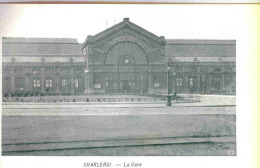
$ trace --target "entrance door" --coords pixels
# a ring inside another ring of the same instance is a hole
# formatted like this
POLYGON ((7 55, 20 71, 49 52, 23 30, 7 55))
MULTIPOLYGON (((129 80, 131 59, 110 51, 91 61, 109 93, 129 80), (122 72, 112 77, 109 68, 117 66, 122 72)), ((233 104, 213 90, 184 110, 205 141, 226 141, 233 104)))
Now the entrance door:
POLYGON ((123 92, 125 93, 129 93, 130 92, 130 88, 129 81, 128 80, 124 80, 123 83, 123 92))

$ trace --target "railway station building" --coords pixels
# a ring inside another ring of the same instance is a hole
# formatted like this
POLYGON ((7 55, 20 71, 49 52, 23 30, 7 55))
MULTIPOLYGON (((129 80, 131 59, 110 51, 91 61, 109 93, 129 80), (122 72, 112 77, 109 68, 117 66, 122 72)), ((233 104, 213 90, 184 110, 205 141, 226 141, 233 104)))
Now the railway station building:
POLYGON ((18 90, 31 91, 38 91, 53 95, 74 95, 97 94, 163 94, 167 93, 167 78, 166 67, 170 64, 170 89, 172 93, 174 89, 178 93, 222 94, 235 94, 236 88, 236 40, 204 40, 182 39, 167 39, 163 36, 158 36, 131 22, 127 17, 123 21, 95 35, 88 35, 84 43, 78 43, 77 39, 67 38, 24 38, 2 37, 2 93, 18 90))

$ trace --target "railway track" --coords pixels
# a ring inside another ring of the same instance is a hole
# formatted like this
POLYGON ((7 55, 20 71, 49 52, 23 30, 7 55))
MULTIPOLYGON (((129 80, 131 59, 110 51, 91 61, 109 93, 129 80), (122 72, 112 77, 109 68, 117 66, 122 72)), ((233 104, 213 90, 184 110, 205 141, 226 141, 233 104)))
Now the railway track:
POLYGON ((2 156, 23 155, 66 155, 72 151, 76 151, 83 150, 105 150, 109 149, 110 150, 114 148, 134 148, 153 147, 157 147, 173 145, 197 145, 201 144, 214 145, 221 147, 223 143, 224 144, 231 144, 235 145, 236 141, 235 136, 222 136, 217 136, 205 137, 201 136, 187 137, 165 137, 143 138, 121 139, 114 139, 96 140, 78 141, 56 142, 43 142, 21 143, 2 143, 2 156))

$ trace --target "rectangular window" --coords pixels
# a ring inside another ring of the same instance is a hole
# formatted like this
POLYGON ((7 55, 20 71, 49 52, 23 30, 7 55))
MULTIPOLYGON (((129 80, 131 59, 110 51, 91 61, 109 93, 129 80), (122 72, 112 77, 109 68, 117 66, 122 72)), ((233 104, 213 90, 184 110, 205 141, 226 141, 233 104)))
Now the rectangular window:
POLYGON ((66 74, 66 73, 70 73, 70 69, 61 69, 61 73, 66 74))
POLYGON ((52 88, 53 83, 52 79, 47 79, 46 81, 45 79, 46 88, 52 88))
POLYGON ((40 88, 41 86, 40 82, 41 84, 40 79, 34 79, 33 82, 33 87, 36 88, 40 88))
POLYGON ((177 86, 180 87, 182 86, 182 78, 177 78, 177 86))
POLYGON ((225 72, 232 72, 232 68, 225 68, 225 72))
POLYGON ((2 88, 3 86, 2 90, 3 88, 2 92, 10 91, 11 89, 11 78, 9 77, 5 78, 4 77, 2 88))
POLYGON ((40 73, 40 69, 33 69, 32 72, 34 74, 39 74, 40 73))
POLYGON ((74 69, 74 73, 83 73, 83 70, 81 69, 74 69))
POLYGON ((202 76, 202 82, 205 82, 206 81, 206 77, 204 76, 202 76))
POLYGON ((195 68, 189 68, 189 72, 192 73, 197 71, 197 69, 195 68))
POLYGON ((67 79, 62 79, 62 87, 66 87, 68 84, 68 83, 67 79))
POLYGON ((24 70, 25 69, 16 69, 14 70, 15 74, 22 74, 24 70))
POLYGON ((119 84, 120 89, 123 89, 123 81, 119 81, 121 82, 119 83, 120 85, 119 84))
POLYGON ((45 73, 48 74, 56 73, 55 72, 55 70, 53 69, 45 69, 45 73))
POLYGON ((110 82, 110 79, 108 75, 105 77, 105 87, 108 88, 109 88, 110 83, 109 85, 110 82))
POLYGON ((19 78, 15 78, 15 86, 18 90, 19 89, 23 90, 24 84, 24 78, 18 77, 19 78))
POLYGON ((157 88, 161 87, 160 86, 160 83, 154 83, 154 87, 157 88))
POLYGON ((208 68, 200 68, 200 72, 208 72, 208 68))
MULTIPOLYGON (((106 75, 105 80, 105 87, 108 89, 116 89, 117 84, 116 86, 117 80, 117 76, 113 74, 109 74, 111 75, 106 75)), ((100 83, 100 79, 97 77, 94 83, 100 83)))
POLYGON ((177 72, 183 72, 183 68, 175 68, 174 71, 177 72))
POLYGON ((5 73, 9 74, 11 71, 11 69, 3 69, 3 73, 5 73))
POLYGON ((74 83, 75 88, 78 88, 79 86, 79 81, 80 80, 76 79, 75 78, 74 83))
POLYGON ((94 85, 97 85, 95 86, 97 87, 94 86, 94 88, 99 88, 98 87, 102 81, 101 76, 97 75, 94 75, 93 78, 94 78, 93 81, 94 85))
POLYGON ((221 68, 214 68, 214 72, 221 72, 221 68))
POLYGON ((224 82, 226 87, 227 86, 231 84, 233 79, 232 80, 232 76, 228 75, 225 75, 224 82))
POLYGON ((108 87, 109 89, 109 81, 107 79, 105 83, 107 89, 108 87))
POLYGON ((94 88, 97 89, 101 88, 101 85, 99 84, 94 84, 94 88))
POLYGON ((192 86, 193 88, 194 83, 193 78, 190 78, 190 84, 189 82, 191 88, 192 86))

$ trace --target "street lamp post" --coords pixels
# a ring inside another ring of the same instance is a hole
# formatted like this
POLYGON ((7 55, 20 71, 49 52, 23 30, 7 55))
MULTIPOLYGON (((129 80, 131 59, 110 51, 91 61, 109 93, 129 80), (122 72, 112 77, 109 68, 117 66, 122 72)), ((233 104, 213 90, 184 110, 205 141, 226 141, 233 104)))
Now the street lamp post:
POLYGON ((170 89, 169 85, 170 87, 170 71, 171 67, 169 62, 168 61, 167 67, 166 71, 167 69, 167 91, 166 102, 166 106, 171 106, 171 100, 170 89))
POLYGON ((73 84, 72 82, 73 86, 73 95, 75 96, 76 95, 75 91, 76 93, 75 84, 75 79, 73 79, 73 84))
POLYGON ((141 95, 143 95, 143 89, 142 84, 143 86, 143 81, 142 81, 144 77, 145 76, 141 75, 141 95))
POLYGON ((176 77, 176 73, 174 72, 173 71, 173 75, 174 87, 174 97, 176 100, 177 103, 177 96, 178 82, 176 77))
POLYGON ((87 95, 89 90, 89 84, 88 81, 89 83, 88 79, 89 81, 88 76, 89 70, 87 69, 89 68, 85 69, 85 95, 87 95))
POLYGON ((205 80, 206 80, 204 75, 203 77, 202 75, 203 87, 203 95, 205 92, 205 80))

